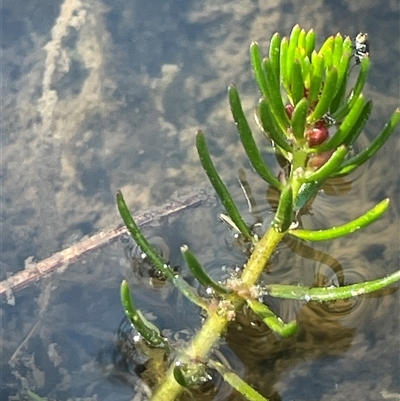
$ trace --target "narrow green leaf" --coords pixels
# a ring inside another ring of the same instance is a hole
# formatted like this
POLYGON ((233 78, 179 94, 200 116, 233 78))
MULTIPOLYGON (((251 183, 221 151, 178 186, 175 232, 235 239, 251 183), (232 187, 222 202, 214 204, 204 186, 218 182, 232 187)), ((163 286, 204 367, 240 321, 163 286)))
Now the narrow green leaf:
POLYGON ((241 141, 248 157, 255 171, 267 182, 278 189, 281 188, 281 184, 269 168, 265 163, 254 140, 251 130, 243 111, 239 95, 237 89, 234 85, 230 85, 228 91, 230 105, 233 117, 237 126, 241 141))
POLYGON ((356 122, 351 129, 349 135, 345 138, 344 143, 345 144, 349 146, 353 145, 363 130, 368 120, 371 113, 373 104, 371 100, 365 103, 365 104, 356 122))
POLYGON ((281 193, 279 202, 277 210, 273 220, 272 219, 271 226, 276 232, 281 233, 287 231, 291 225, 294 217, 293 212, 293 191, 291 185, 286 185, 288 186, 284 187, 281 193))
POLYGON ((207 288, 207 287, 211 287, 217 294, 228 294, 232 292, 232 290, 218 283, 211 278, 200 263, 196 257, 193 252, 190 251, 187 245, 182 245, 181 250, 182 254, 188 266, 194 277, 198 280, 200 284, 207 288))
POLYGON ((294 204, 294 211, 298 211, 303 208, 312 197, 316 195, 322 184, 322 182, 314 181, 309 183, 304 183, 301 185, 299 190, 296 196, 294 204))
POLYGON ((133 219, 128 209, 121 192, 117 191, 116 197, 117 201, 117 205, 121 216, 130 234, 142 251, 144 252, 156 269, 163 273, 168 279, 173 280, 174 278, 174 274, 173 270, 166 261, 163 260, 163 259, 154 247, 147 241, 142 232, 133 219))
POLYGON ((323 55, 321 55, 314 51, 312 54, 312 70, 311 81, 308 96, 308 100, 310 105, 317 101, 321 91, 321 86, 323 77, 324 67, 324 59, 323 55))
POLYGON ((259 101, 259 111, 258 116, 261 127, 272 141, 279 147, 290 154, 293 150, 289 144, 286 134, 277 123, 272 113, 268 100, 264 98, 259 101))
POLYGON ((296 48, 298 47, 298 40, 301 30, 300 26, 298 24, 293 27, 289 39, 289 44, 287 56, 287 71, 286 73, 288 77, 291 77, 291 72, 294 61, 296 48))
POLYGON ((347 138, 351 135, 353 128, 362 114, 366 103, 365 98, 361 94, 356 102, 343 121, 340 125, 336 133, 332 136, 325 142, 317 147, 318 154, 335 148, 341 144, 346 143, 347 138))
POLYGON ((310 58, 311 60, 311 56, 315 48, 316 35, 313 29, 311 29, 307 32, 306 37, 306 53, 309 59, 310 58))
POLYGON ((341 226, 335 227, 329 229, 313 231, 309 230, 294 229, 289 231, 290 234, 302 239, 312 241, 323 241, 335 239, 352 233, 369 225, 381 217, 388 208, 389 204, 389 199, 385 199, 378 204, 363 215, 358 218, 347 223, 341 226))
POLYGON ((303 98, 305 91, 304 93, 305 86, 304 88, 304 83, 300 62, 297 58, 293 64, 291 71, 292 72, 291 77, 291 92, 290 94, 293 101, 293 104, 296 106, 299 101, 303 98))
POLYGON ((356 168, 371 158, 386 142, 390 136, 394 131, 398 125, 400 121, 400 109, 396 109, 382 131, 381 132, 368 147, 358 154, 345 161, 342 166, 342 168, 337 174, 348 174, 356 168))
POLYGON ((271 66, 276 76, 279 80, 280 74, 280 50, 281 40, 282 40, 279 34, 280 33, 275 33, 272 37, 270 42, 269 53, 269 58, 271 62, 271 66))
POLYGON ((324 165, 314 172, 306 172, 304 179, 303 177, 303 182, 307 183, 316 182, 322 182, 324 181, 335 173, 340 170, 343 161, 347 154, 348 149, 345 145, 341 145, 331 156, 327 162, 324 165))
POLYGON ((121 301, 127 317, 135 327, 144 339, 151 345, 155 347, 161 347, 167 349, 169 348, 167 341, 164 337, 162 337, 158 328, 153 324, 145 319, 143 315, 136 308, 131 297, 129 285, 127 281, 123 279, 121 286, 121 301))
POLYGON ((270 60, 265 58, 263 63, 267 84, 267 98, 269 102, 271 110, 278 124, 282 130, 286 130, 290 124, 283 102, 281 92, 279 77, 275 76, 274 70, 270 60))
POLYGON ((298 37, 297 48, 298 49, 306 49, 306 31, 303 29, 301 29, 298 37))
POLYGON ((257 42, 253 42, 250 47, 251 63, 256 80, 257 83, 262 96, 267 96, 267 84, 262 64, 262 57, 260 51, 259 46, 257 42))
POLYGON ((325 80, 321 95, 315 108, 313 112, 309 117, 307 122, 311 123, 315 122, 323 117, 329 110, 330 105, 333 99, 334 92, 336 87, 337 79, 337 72, 336 68, 332 67, 328 72, 325 80))
POLYGON ((246 299, 247 304, 256 315, 259 316, 266 326, 279 335, 283 337, 288 337, 292 336, 297 333, 298 327, 296 320, 290 322, 286 324, 277 316, 264 304, 256 300, 248 298, 250 299, 246 299))
POLYGON ((249 401, 270 401, 265 398, 236 374, 235 372, 218 362, 209 359, 208 365, 212 368, 216 370, 224 379, 228 383, 239 393, 249 401))
POLYGON ((338 110, 342 107, 347 104, 346 99, 347 86, 348 80, 348 76, 347 71, 350 61, 349 57, 347 61, 344 62, 339 65, 338 75, 338 79, 336 87, 335 94, 330 106, 330 113, 332 117, 337 120, 336 114, 338 110))
POLYGON ((350 56, 351 58, 353 51, 353 43, 352 39, 348 36, 346 36, 343 42, 343 56, 346 55, 350 56))
POLYGON ((293 112, 292 119, 292 130, 293 134, 298 141, 303 141, 304 143, 305 137, 305 131, 306 121, 308 110, 308 101, 306 98, 302 98, 298 103, 295 108, 293 112))
POLYGON ((338 69, 339 69, 339 65, 342 57, 343 49, 343 38, 339 32, 335 37, 334 39, 333 54, 333 65, 338 69))
POLYGON ((338 78, 335 93, 335 98, 332 102, 332 105, 330 111, 334 113, 344 101, 346 93, 348 77, 350 72, 350 63, 352 54, 351 41, 348 37, 343 41, 342 47, 341 58, 335 65, 338 70, 338 78))
POLYGON ((361 94, 365 84, 370 67, 370 62, 369 57, 364 57, 361 61, 359 74, 354 88, 349 98, 349 109, 351 109, 354 105, 360 95, 361 94))
POLYGON ((288 70, 288 57, 289 43, 288 38, 284 37, 281 42, 280 51, 280 78, 282 82, 284 87, 289 94, 290 91, 290 74, 289 76, 287 72, 288 70))
POLYGON ((310 89, 311 83, 311 64, 310 59, 306 56, 305 56, 300 59, 301 70, 305 89, 310 89))
POLYGON ((334 40, 335 40, 333 36, 330 37, 324 42, 319 52, 320 55, 321 53, 324 57, 325 63, 325 67, 330 70, 333 65, 333 54, 334 40))
POLYGON ((181 293, 191 301, 203 309, 207 310, 208 306, 205 302, 188 283, 174 273, 168 262, 164 261, 157 251, 151 245, 146 239, 141 231, 133 219, 125 203, 122 193, 119 190, 116 195, 117 199, 117 205, 122 218, 126 226, 132 237, 140 248, 146 255, 157 270, 164 274, 166 278, 172 282, 181 292, 181 293))
POLYGON ((277 284, 265 286, 262 290, 265 295, 283 299, 287 299, 311 301, 324 302, 345 299, 363 295, 377 291, 387 287, 399 281, 400 279, 400 270, 383 278, 371 281, 339 287, 334 287, 310 288, 294 285, 281 285, 277 284))
POLYGON ((212 185, 217 193, 229 216, 236 225, 247 240, 252 241, 252 236, 250 230, 242 218, 238 209, 225 185, 219 176, 210 157, 204 134, 199 130, 196 136, 196 145, 201 163, 212 185))

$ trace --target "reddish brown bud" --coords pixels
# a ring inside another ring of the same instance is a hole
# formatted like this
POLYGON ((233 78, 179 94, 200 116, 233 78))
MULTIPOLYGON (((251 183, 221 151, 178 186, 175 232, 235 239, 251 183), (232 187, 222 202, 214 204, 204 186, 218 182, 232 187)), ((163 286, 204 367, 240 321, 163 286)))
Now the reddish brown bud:
POLYGON ((326 127, 326 123, 325 120, 321 119, 317 121, 316 121, 314 125, 317 129, 318 128, 326 127))
POLYGON ((329 130, 324 126, 319 126, 321 127, 317 127, 307 130, 306 135, 308 145, 311 147, 317 146, 323 143, 329 136, 329 130))
POLYGON ((320 154, 316 154, 311 156, 308 161, 307 166, 316 170, 321 167, 328 161, 332 154, 333 154, 334 150, 329 150, 331 151, 324 152, 320 154))
POLYGON ((291 119, 294 109, 294 106, 291 104, 287 104, 285 107, 286 112, 289 118, 291 119))

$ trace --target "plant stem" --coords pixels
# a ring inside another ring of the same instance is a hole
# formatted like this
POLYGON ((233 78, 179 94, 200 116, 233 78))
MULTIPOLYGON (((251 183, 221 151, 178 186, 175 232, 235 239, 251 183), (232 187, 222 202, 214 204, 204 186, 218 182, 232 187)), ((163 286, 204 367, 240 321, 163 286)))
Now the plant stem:
MULTIPOLYGON (((226 329, 229 322, 229 316, 222 309, 216 312, 210 313, 203 326, 183 352, 186 358, 188 357, 192 360, 205 361, 211 349, 215 346, 222 334, 226 329)), ((280 233, 271 227, 256 244, 251 256, 245 267, 241 278, 244 285, 250 288, 254 286, 272 254, 286 233, 287 232, 280 233)), ((176 364, 172 363, 163 381, 155 391, 152 397, 152 401, 175 401, 183 389, 176 381, 174 377, 173 370, 176 364)), ((238 297, 234 297, 232 301, 232 305, 237 312, 246 301, 238 297)))

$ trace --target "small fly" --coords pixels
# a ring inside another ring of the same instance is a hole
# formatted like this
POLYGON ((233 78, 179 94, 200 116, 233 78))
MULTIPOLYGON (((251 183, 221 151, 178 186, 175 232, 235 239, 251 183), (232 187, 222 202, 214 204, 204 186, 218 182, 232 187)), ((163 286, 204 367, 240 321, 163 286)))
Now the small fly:
POLYGON ((355 56, 356 65, 360 64, 362 59, 367 56, 369 56, 370 47, 369 46, 368 34, 366 33, 361 33, 361 32, 356 36, 355 40, 355 44, 353 46, 354 51, 355 49, 354 58, 355 56))

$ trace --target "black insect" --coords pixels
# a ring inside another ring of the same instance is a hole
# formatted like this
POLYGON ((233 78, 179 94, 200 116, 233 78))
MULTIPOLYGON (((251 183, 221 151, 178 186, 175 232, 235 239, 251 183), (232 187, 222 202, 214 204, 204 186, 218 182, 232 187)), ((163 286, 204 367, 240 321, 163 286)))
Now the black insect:
POLYGON ((354 43, 353 48, 355 51, 354 55, 356 63, 356 64, 360 64, 362 59, 366 56, 369 56, 370 47, 369 45, 368 34, 366 33, 361 33, 361 32, 356 36, 355 41, 355 45, 354 43))

